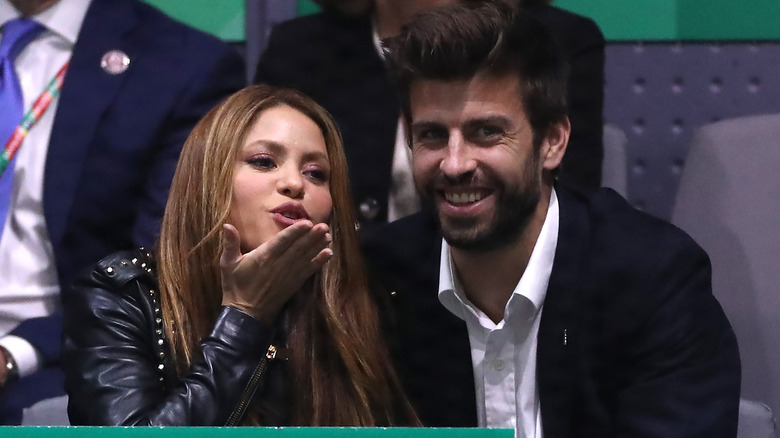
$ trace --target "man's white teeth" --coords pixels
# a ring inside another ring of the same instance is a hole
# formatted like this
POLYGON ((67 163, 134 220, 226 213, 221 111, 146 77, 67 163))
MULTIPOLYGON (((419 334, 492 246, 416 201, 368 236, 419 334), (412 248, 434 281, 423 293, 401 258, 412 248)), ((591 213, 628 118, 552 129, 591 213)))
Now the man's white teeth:
POLYGON ((482 193, 473 193, 445 193, 445 199, 449 202, 453 204, 463 204, 476 202, 484 198, 482 193))

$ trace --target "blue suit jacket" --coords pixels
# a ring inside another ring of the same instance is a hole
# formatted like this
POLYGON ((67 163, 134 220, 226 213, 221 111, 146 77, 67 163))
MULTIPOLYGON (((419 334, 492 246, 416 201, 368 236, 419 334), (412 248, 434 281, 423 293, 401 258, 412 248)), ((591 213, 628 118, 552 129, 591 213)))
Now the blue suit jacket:
MULTIPOLYGON (((93 0, 84 20, 66 76, 51 135, 46 165, 43 197, 45 218, 56 261, 61 293, 65 294, 73 279, 80 271, 112 252, 135 247, 154 245, 180 149, 194 124, 220 100, 245 85, 243 62, 237 52, 215 38, 178 23, 146 4, 135 0, 93 0), (111 50, 122 50, 132 61, 124 73, 113 75, 106 73, 100 66, 102 55, 111 50)), ((44 355, 47 365, 56 365, 59 360, 61 315, 55 313, 52 317, 32 319, 21 324, 11 334, 27 339, 44 355)), ((13 385, 3 391, 3 398, 8 398, 13 385)))
MULTIPOLYGON (((560 216, 558 242, 539 329, 536 376, 545 438, 638 437, 676 438, 707 437, 733 438, 736 434, 740 386, 740 364, 735 336, 711 290, 709 260, 704 251, 679 229, 633 209, 610 189, 587 195, 557 188, 560 216)), ((397 221, 364 237, 366 255, 375 277, 388 290, 394 313, 395 350, 399 371, 415 407, 425 426, 477 426, 475 385, 466 323, 446 310, 437 298, 441 237, 435 218, 427 212, 397 221)))

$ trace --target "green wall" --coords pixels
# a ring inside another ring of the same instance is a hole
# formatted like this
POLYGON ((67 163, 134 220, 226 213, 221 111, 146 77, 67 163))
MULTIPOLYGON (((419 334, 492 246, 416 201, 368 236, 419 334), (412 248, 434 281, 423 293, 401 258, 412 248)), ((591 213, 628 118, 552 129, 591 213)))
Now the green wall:
POLYGON ((745 1, 733 0, 729 1, 695 0, 681 0, 678 11, 678 16, 680 20, 679 35, 680 39, 698 39, 700 36, 705 39, 768 40, 780 40, 780 0, 749 0, 745 1))
MULTIPOLYGON (((554 5, 593 18, 599 25, 607 40, 615 41, 628 40, 780 40, 780 0, 750 0, 746 1, 734 0, 555 0, 554 5)), ((300 14, 310 13, 318 9, 310 0, 297 0, 300 14)))
POLYGON ((607 40, 664 40, 676 38, 679 19, 676 8, 678 2, 686 0, 557 0, 554 5, 594 19, 598 24, 607 40))
POLYGON ((245 37, 245 0, 143 0, 162 10, 172 17, 219 37, 227 41, 243 41, 245 37))
MULTIPOLYGON (((633 40, 780 40, 780 0, 751 0, 747 1, 729 0, 555 0, 555 5, 592 18, 598 23, 607 39, 611 41, 633 40)), ((180 20, 230 41, 240 41, 244 39, 244 0, 145 0, 180 20)), ((310 0, 288 0, 297 2, 300 15, 316 12, 319 8, 310 0)))
POLYGON ((597 22, 608 40, 780 40, 780 0, 752 0, 746 1, 724 0, 556 0, 555 5, 591 17, 597 22))

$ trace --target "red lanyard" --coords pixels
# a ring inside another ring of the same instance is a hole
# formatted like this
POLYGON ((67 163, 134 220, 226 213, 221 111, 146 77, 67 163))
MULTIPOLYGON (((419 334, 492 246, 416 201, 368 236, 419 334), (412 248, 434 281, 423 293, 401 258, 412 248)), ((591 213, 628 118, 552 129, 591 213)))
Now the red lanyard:
POLYGON ((60 93, 64 79, 65 73, 69 65, 69 61, 63 65, 55 76, 49 83, 46 88, 36 100, 32 107, 25 115, 20 124, 15 130, 11 137, 8 141, 0 157, 0 177, 2 175, 17 152, 28 132, 40 119, 48 108, 53 100, 57 98, 60 93))

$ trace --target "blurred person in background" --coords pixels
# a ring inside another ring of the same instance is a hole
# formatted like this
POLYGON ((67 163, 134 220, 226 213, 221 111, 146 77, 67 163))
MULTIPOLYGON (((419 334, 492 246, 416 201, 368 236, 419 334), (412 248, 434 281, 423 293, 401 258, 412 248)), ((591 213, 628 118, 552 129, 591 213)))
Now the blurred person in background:
POLYGON ((220 100, 244 85, 240 55, 215 38, 177 22, 139 0, 0 0, 0 142, 7 150, 19 145, 13 159, 7 162, 0 181, 0 403, 0 423, 19 424, 23 409, 39 400, 65 394, 59 362, 61 322, 60 297, 81 270, 113 251, 136 246, 151 246, 156 239, 170 183, 181 147, 194 124, 220 100))
MULTIPOLYGON (((455 0, 319 0, 324 12, 281 23, 272 30, 268 46, 258 65, 255 82, 286 86, 301 90, 319 102, 334 116, 343 133, 354 197, 362 225, 382 224, 420 210, 420 199, 414 188, 410 166, 410 152, 404 137, 397 89, 386 70, 380 39, 397 34, 413 14, 459 1, 455 0)), ((571 142, 561 167, 559 178, 564 183, 586 189, 598 188, 601 184, 604 69, 604 39, 598 27, 592 20, 552 6, 548 0, 525 0, 517 4, 512 0, 507 0, 512 6, 525 8, 552 33, 570 69, 568 92, 572 129, 571 142)))

